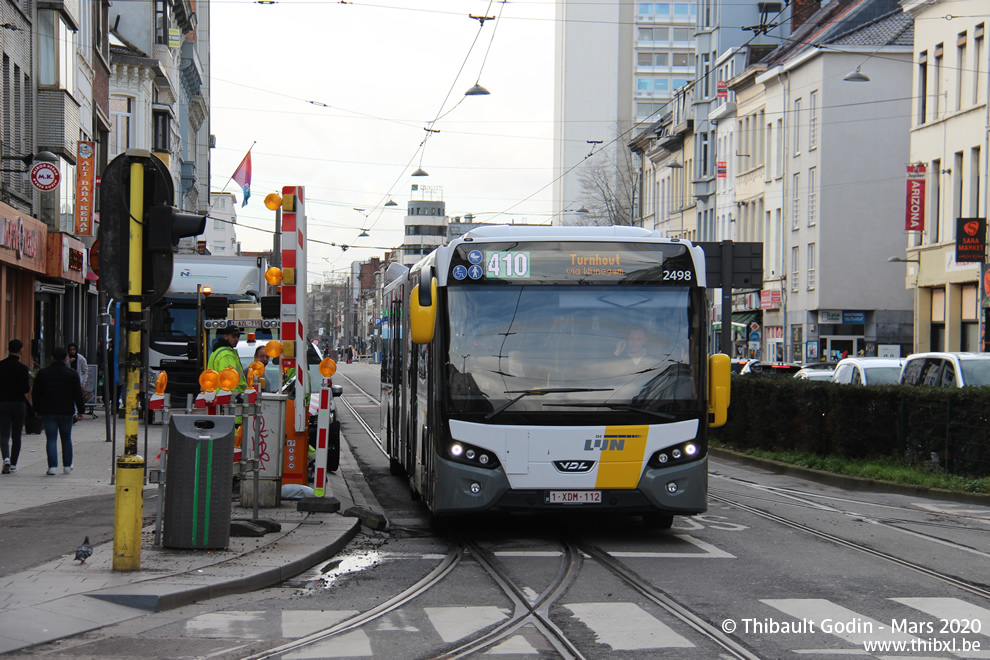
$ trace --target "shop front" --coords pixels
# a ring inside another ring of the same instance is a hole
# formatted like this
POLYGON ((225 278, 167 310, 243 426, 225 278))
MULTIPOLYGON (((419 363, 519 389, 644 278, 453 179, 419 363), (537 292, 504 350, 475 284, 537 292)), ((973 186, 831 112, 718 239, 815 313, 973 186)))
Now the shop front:
POLYGON ((49 233, 47 237, 47 256, 44 277, 39 277, 35 283, 35 326, 38 330, 32 349, 36 360, 46 363, 55 347, 66 347, 70 342, 86 348, 86 325, 89 289, 86 279, 87 266, 85 245, 80 241, 64 233, 49 233))
MULTIPOLYGON (((36 278, 46 275, 47 226, 42 222, 24 214, 9 205, 0 203, 0 282, 0 290, 3 294, 0 298, 0 346, 6 355, 6 344, 12 339, 19 339, 30 347, 35 336, 34 293, 36 278)), ((20 358, 31 367, 31 355, 26 350, 20 358)))

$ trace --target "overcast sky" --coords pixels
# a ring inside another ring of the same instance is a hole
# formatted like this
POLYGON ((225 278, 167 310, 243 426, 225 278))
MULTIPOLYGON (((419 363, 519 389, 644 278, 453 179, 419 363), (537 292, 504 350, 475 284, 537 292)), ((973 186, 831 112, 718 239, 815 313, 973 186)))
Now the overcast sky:
POLYGON ((264 196, 287 185, 304 185, 308 199, 307 216, 310 238, 355 246, 348 250, 310 242, 308 260, 311 283, 402 243, 403 221, 412 183, 442 187, 449 217, 473 213, 483 222, 496 217, 503 222, 549 222, 551 214, 554 22, 552 0, 493 3, 470 0, 391 0, 340 2, 277 1, 274 5, 232 0, 211 1, 212 133, 217 137, 212 156, 212 189, 234 192, 241 203, 240 189, 229 179, 252 143, 253 177, 248 207, 238 209, 238 237, 244 250, 264 250, 272 246, 272 234, 248 229, 247 225, 273 230, 275 214, 264 207, 264 196), (463 96, 476 81, 492 92, 487 96, 463 96), (437 121, 423 151, 417 151, 431 119, 449 112, 437 121), (467 16, 498 16, 502 19, 480 22, 467 16), (421 164, 429 177, 409 176, 421 164), (358 238, 361 226, 372 229, 370 238, 358 238), (382 208, 389 195, 400 206, 382 208), (352 207, 366 208, 367 218, 352 207))

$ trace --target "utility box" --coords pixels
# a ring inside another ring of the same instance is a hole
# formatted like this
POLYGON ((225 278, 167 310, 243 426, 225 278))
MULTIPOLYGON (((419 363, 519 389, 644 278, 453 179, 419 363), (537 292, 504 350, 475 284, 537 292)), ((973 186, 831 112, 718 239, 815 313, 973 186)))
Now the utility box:
MULTIPOLYGON (((285 438, 285 417, 287 394, 263 393, 259 397, 261 414, 255 419, 256 429, 253 446, 246 445, 247 428, 242 443, 242 455, 249 458, 259 457, 258 504, 260 508, 278 508, 281 504, 281 495, 283 456, 283 449, 285 438)), ((246 473, 241 484, 240 505, 245 508, 252 508, 254 504, 254 491, 253 474, 246 473)))
POLYGON ((184 549, 223 549, 229 545, 230 532, 235 416, 171 415, 169 423, 163 541, 165 547, 184 549))

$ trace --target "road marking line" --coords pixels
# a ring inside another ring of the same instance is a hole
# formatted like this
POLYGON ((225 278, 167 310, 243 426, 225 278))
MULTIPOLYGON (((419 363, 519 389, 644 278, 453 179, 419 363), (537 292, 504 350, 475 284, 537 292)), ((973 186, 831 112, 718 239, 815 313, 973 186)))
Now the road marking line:
POLYGON ((641 650, 659 648, 694 648, 695 645, 634 603, 575 603, 563 605, 577 618, 595 633, 597 642, 608 645, 614 651, 641 650))

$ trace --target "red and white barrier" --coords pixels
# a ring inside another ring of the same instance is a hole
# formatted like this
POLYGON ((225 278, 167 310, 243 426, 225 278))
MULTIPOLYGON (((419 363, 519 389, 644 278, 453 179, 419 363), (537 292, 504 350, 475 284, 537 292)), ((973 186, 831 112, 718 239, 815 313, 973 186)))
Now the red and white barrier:
MULTIPOLYGON (((322 384, 319 394, 317 429, 317 439, 315 461, 314 492, 315 497, 321 497, 325 496, 326 474, 326 466, 327 462, 330 419, 331 379, 323 378, 322 384)), ((311 396, 311 401, 315 398, 311 396)))

